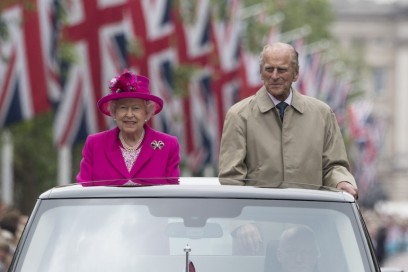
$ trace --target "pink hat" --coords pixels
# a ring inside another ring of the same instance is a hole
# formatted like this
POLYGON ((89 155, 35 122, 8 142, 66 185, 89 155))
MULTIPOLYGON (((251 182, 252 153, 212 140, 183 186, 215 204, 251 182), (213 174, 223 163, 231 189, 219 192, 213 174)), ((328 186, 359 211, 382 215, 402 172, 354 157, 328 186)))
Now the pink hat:
POLYGON ((110 112, 108 108, 109 104, 108 101, 129 98, 137 98, 141 99, 148 100, 155 102, 155 110, 154 114, 158 113, 162 110, 163 106, 163 100, 155 95, 150 94, 149 85, 149 79, 146 77, 140 75, 136 75, 131 72, 126 70, 120 75, 115 77, 110 81, 109 88, 111 92, 105 96, 100 99, 97 104, 100 111, 106 115, 111 116, 110 112))

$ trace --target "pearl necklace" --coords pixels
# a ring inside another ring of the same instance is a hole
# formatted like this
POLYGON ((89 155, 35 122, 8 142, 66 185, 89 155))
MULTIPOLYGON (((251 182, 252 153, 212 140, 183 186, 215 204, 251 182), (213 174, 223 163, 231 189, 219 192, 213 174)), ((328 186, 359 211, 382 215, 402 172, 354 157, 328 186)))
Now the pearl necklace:
POLYGON ((145 130, 143 129, 142 133, 136 144, 133 146, 129 146, 125 141, 123 137, 122 132, 119 133, 119 138, 122 144, 126 151, 133 152, 138 148, 141 143, 143 139, 145 134, 145 130))

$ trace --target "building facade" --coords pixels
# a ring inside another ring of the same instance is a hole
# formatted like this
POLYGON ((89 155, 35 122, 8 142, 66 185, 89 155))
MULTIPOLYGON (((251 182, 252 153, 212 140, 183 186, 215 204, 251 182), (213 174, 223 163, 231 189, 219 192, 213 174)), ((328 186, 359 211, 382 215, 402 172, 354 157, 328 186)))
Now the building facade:
POLYGON ((408 56, 408 1, 404 0, 389 1, 371 0, 332 0, 333 7, 336 18, 332 28, 332 33, 343 49, 360 50, 366 67, 364 77, 365 97, 373 102, 375 114, 381 117, 385 124, 385 135, 378 165, 379 179, 391 201, 408 201, 408 195, 408 56))

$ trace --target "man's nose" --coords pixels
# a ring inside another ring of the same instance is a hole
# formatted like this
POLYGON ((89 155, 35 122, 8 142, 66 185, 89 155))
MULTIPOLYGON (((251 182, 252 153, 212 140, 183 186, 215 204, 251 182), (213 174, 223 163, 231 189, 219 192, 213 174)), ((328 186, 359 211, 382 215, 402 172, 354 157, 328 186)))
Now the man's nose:
POLYGON ((271 70, 271 75, 273 78, 277 78, 278 76, 278 69, 277 68, 273 68, 272 72, 271 70))

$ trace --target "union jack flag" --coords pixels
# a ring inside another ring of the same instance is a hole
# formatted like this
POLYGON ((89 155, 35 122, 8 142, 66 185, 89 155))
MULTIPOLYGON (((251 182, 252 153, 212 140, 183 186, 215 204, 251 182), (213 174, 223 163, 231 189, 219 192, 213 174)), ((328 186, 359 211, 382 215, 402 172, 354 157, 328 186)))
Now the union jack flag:
POLYGON ((317 97, 318 91, 319 76, 318 76, 321 69, 321 61, 320 63, 321 54, 320 52, 310 53, 306 51, 305 57, 301 60, 305 62, 300 65, 300 71, 298 80, 299 84, 298 85, 302 93, 315 97, 317 97))
POLYGON ((219 143, 225 112, 231 105, 237 101, 234 93, 239 87, 238 73, 239 69, 240 41, 240 26, 238 19, 239 1, 235 0, 224 3, 231 7, 230 17, 217 21, 210 21, 209 1, 202 1, 201 5, 197 5, 197 14, 202 14, 187 30, 192 29, 196 31, 186 31, 185 40, 189 40, 190 35, 197 42, 189 43, 187 52, 192 52, 183 61, 201 64, 201 69, 196 72, 190 82, 189 93, 186 111, 189 119, 186 124, 190 135, 186 138, 191 140, 187 153, 189 167, 193 172, 198 173, 217 164, 218 160, 219 143), (222 100, 226 97, 230 100, 222 100))
POLYGON ((204 94, 200 92, 207 88, 210 95, 208 99, 212 100, 213 94, 211 87, 211 71, 208 71, 212 65, 213 47, 211 25, 210 0, 204 0, 191 3, 191 7, 187 5, 175 14, 176 30, 178 45, 178 54, 180 64, 195 67, 191 72, 191 76, 186 85, 188 95, 184 98, 182 102, 184 114, 184 128, 185 132, 183 136, 183 153, 188 169, 194 173, 199 173, 207 165, 213 163, 214 151, 210 149, 215 146, 213 140, 217 141, 212 133, 213 124, 208 124, 211 132, 207 132, 203 127, 206 117, 199 115, 207 113, 209 104, 202 104, 207 101, 201 99, 204 94), (181 19, 182 17, 191 18, 186 22, 181 19))
POLYGON ((151 90, 152 93, 157 95, 163 99, 165 106, 160 114, 154 118, 153 123, 156 128, 163 132, 178 136, 180 140, 183 139, 184 131, 184 119, 183 102, 181 97, 175 93, 174 86, 174 70, 178 63, 177 51, 172 48, 167 48, 167 49, 150 56, 149 61, 149 71, 151 90))
POLYGON ((203 0, 189 4, 194 6, 189 11, 187 1, 181 7, 180 13, 178 13, 178 18, 185 16, 191 18, 191 21, 185 22, 183 20, 179 20, 177 25, 178 29, 177 34, 179 37, 181 47, 179 52, 181 61, 185 63, 199 63, 203 64, 208 63, 208 56, 210 56, 213 50, 211 39, 211 17, 210 0, 203 0))
POLYGON ((173 72, 179 61, 176 48, 171 47, 171 42, 174 40, 176 27, 173 19, 171 1, 165 0, 159 1, 143 0, 141 1, 130 1, 129 4, 132 20, 132 25, 134 29, 136 38, 139 42, 140 55, 131 57, 131 65, 137 69, 141 75, 149 76, 151 93, 160 96, 163 100, 165 104, 162 113, 154 118, 152 122, 153 126, 161 131, 175 135, 180 137, 181 133, 180 123, 181 119, 180 108, 180 102, 175 93, 173 79, 173 72))
POLYGON ((252 95, 256 93, 256 92, 263 84, 261 80, 260 74, 260 70, 259 55, 250 52, 243 49, 241 56, 240 74, 240 78, 242 82, 241 99, 252 95))
POLYGON ((228 17, 223 20, 215 21, 214 20, 212 29, 214 33, 213 37, 215 52, 215 57, 218 61, 212 66, 213 80, 212 90, 217 99, 218 123, 218 132, 220 136, 223 126, 223 122, 226 112, 225 110, 237 102, 237 97, 234 93, 234 91, 241 82, 239 80, 241 60, 241 25, 239 19, 240 2, 237 0, 230 0, 224 3, 230 7, 230 12, 228 17), (230 98, 230 100, 223 100, 224 96, 230 98), (226 96, 226 92, 232 92, 232 93, 226 96))
POLYGON ((203 170, 206 166, 213 166, 218 161, 219 139, 220 138, 218 117, 219 115, 217 98, 215 94, 211 89, 212 79, 210 72, 203 72, 195 77, 191 85, 189 96, 191 105, 191 112, 189 113, 192 117, 191 130, 194 139, 192 152, 190 152, 189 167, 193 172, 198 173, 203 170))
POLYGON ((129 1, 128 6, 128 11, 132 19, 132 24, 138 44, 140 54, 136 56, 131 56, 131 65, 137 68, 141 74, 149 77, 149 61, 150 57, 167 49, 171 46, 172 38, 174 38, 175 25, 172 17, 171 0, 162 0, 158 1, 152 0, 142 0, 140 1, 129 1))
POLYGON ((368 198, 367 194, 372 187, 378 181, 378 170, 377 172, 378 155, 384 143, 385 131, 386 131, 384 121, 374 114, 374 107, 372 103, 368 101, 363 101, 359 100, 352 103, 347 109, 348 119, 350 120, 348 129, 354 144, 353 164, 354 170, 354 175, 358 183, 360 193, 364 196, 368 198))
POLYGON ((48 21, 44 21, 45 25, 51 25, 45 33, 46 37, 47 48, 55 48, 55 35, 61 35, 71 43, 74 52, 78 56, 74 62, 65 64, 66 70, 62 76, 60 67, 56 67, 55 63, 61 64, 55 54, 49 54, 48 67, 51 75, 50 80, 52 87, 50 91, 52 100, 55 107, 54 129, 55 141, 58 146, 71 145, 80 140, 84 140, 88 134, 107 128, 109 125, 97 109, 96 102, 103 94, 103 90, 107 88, 107 84, 112 76, 112 71, 121 69, 128 64, 124 48, 127 40, 123 32, 130 27, 124 14, 125 4, 119 1, 111 2, 90 0, 88 1, 67 1, 65 8, 67 16, 67 23, 60 28, 56 28, 55 20, 57 11, 55 1, 43 2, 44 6, 41 10, 49 10, 48 21), (63 32, 55 34, 56 30, 63 32))
POLYGON ((1 17, 8 30, 8 37, 0 41, 0 54, 2 58, 0 61, 0 91, 0 127, 31 118, 35 115, 45 112, 49 110, 49 103, 46 91, 44 68, 41 56, 41 43, 38 35, 35 34, 39 32, 39 19, 37 13, 28 11, 21 5, 17 4, 9 7, 2 11, 1 17))

